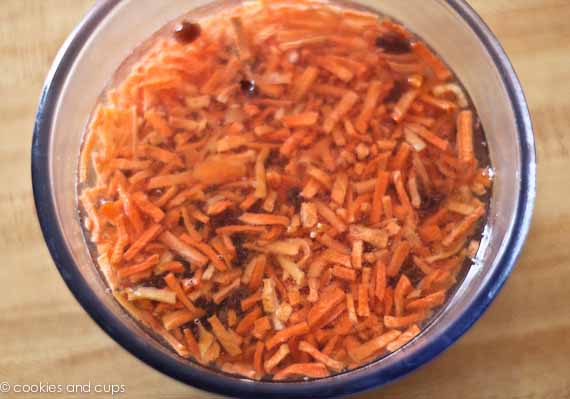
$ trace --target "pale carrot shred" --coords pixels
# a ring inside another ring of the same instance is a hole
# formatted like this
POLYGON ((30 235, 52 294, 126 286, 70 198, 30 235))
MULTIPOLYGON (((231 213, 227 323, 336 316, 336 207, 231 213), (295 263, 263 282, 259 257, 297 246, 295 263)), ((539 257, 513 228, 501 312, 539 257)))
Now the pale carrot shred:
POLYGON ((200 252, 194 248, 188 245, 181 240, 169 231, 166 231, 160 235, 159 240, 171 249, 179 254, 183 257, 188 261, 198 266, 202 266, 206 264, 208 258, 200 252))
POLYGON ((335 212, 330 209, 327 205, 319 201, 316 204, 318 213, 329 223, 330 223, 332 227, 341 233, 347 230, 346 224, 337 216, 335 212))
POLYGON ((427 295, 424 297, 411 301, 406 305, 406 309, 413 310, 425 309, 429 309, 438 306, 444 303, 445 297, 445 291, 438 291, 434 293, 427 295))
POLYGON ((424 311, 419 311, 419 312, 407 314, 406 316, 397 317, 391 316, 384 316, 384 322, 385 326, 389 328, 402 328, 407 326, 411 324, 417 323, 424 320, 429 314, 424 311))
POLYGON ((354 269, 350 269, 339 265, 337 265, 333 267, 332 271, 332 275, 340 279, 348 281, 355 281, 356 279, 356 272, 354 269))
POLYGON ((468 258, 476 253, 493 181, 484 157, 479 159, 481 130, 474 107, 445 63, 422 41, 399 24, 377 15, 308 0, 289 2, 279 0, 239 5, 208 20, 197 18, 202 32, 193 43, 180 43, 174 36, 162 35, 140 52, 141 59, 109 88, 97 106, 88 125, 78 167, 82 224, 90 241, 96 246, 97 264, 115 299, 123 308, 181 356, 243 378, 281 380, 324 377, 360 366, 401 348, 420 334, 427 320, 445 302, 468 258), (382 44, 384 38, 401 40, 405 51, 396 55, 382 44))
POLYGON ((211 246, 204 242, 196 241, 189 236, 185 235, 180 236, 181 241, 182 241, 197 249, 208 257, 217 270, 222 271, 227 270, 227 266, 220 258, 220 256, 211 246))
POLYGON ((290 354, 290 350, 288 344, 282 344, 274 354, 269 359, 265 360, 264 364, 264 368, 267 373, 269 373, 290 354))
POLYGON ((281 370, 273 376, 276 381, 284 380, 293 376, 299 376, 315 378, 321 378, 329 376, 329 371, 325 365, 321 363, 295 363, 281 370))
POLYGON ((289 226, 289 219, 285 216, 276 215, 268 214, 244 213, 239 218, 239 220, 245 223, 255 225, 278 225, 289 226))
POLYGON ((338 173, 332 187, 331 194, 331 199, 339 205, 343 205, 345 201, 345 198, 348 187, 348 175, 345 173, 338 173))
POLYGON ((479 206, 474 213, 466 217, 441 241, 444 246, 449 246, 452 244, 463 235, 484 215, 485 211, 484 206, 479 206))
POLYGON ((265 198, 267 194, 266 172, 265 167, 265 162, 269 154, 269 149, 262 149, 257 158, 255 166, 256 182, 256 187, 254 195, 255 198, 265 198))
POLYGON ((403 346, 410 341, 419 334, 420 330, 421 329, 415 324, 411 326, 397 338, 386 346, 386 351, 393 352, 403 346))
POLYGON ((320 351, 312 345, 306 341, 301 341, 298 346, 299 350, 307 353, 316 360, 324 364, 329 368, 337 372, 341 371, 346 367, 343 363, 333 359, 320 351))
POLYGON ((170 273, 164 277, 164 280, 171 291, 175 292, 178 299, 189 311, 196 313, 197 309, 188 298, 183 289, 178 278, 172 273, 170 273))
POLYGON ((393 180, 399 200, 408 214, 413 214, 413 210, 407 191, 406 191, 400 171, 395 171, 393 174, 393 180))
POLYGON ((396 122, 400 122, 405 116, 415 100, 419 94, 419 90, 412 89, 402 95, 394 107, 392 113, 392 117, 396 122))
POLYGON ((474 158, 473 135, 473 116, 472 112, 467 110, 459 112, 457 119, 457 140, 458 154, 460 159, 464 161, 469 161, 474 158))
POLYGON ((394 290, 394 303, 395 313, 394 311, 395 316, 401 316, 404 311, 404 302, 405 298, 410 292, 413 288, 410 281, 406 275, 402 274, 394 290))
POLYGON ((449 142, 439 137, 435 134, 429 131, 428 129, 421 125, 413 124, 406 125, 411 129, 418 135, 429 143, 442 151, 447 151, 449 147, 449 142))

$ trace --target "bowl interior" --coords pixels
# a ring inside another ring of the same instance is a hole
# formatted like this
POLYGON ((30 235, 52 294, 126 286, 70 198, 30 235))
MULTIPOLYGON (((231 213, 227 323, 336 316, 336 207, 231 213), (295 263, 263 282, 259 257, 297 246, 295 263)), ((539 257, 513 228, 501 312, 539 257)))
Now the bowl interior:
MULTIPOLYGON (((142 42, 167 23, 190 11, 189 7, 205 7, 199 13, 210 12, 219 6, 219 2, 176 0, 164 1, 148 0, 111 0, 99 3, 61 52, 48 79, 50 86, 40 106, 34 149, 36 175, 46 177, 41 180, 34 178, 35 191, 43 193, 37 206, 48 244, 63 276, 82 303, 101 325, 125 347, 163 371, 186 381, 201 378, 203 387, 211 388, 220 375, 181 359, 150 337, 130 319, 106 291, 104 283, 98 274, 84 242, 76 205, 76 171, 82 136, 90 115, 102 91, 123 61, 142 42)), ((328 378, 327 385, 320 385, 320 394, 350 392, 384 382, 416 367, 453 342, 478 316, 494 296, 511 267, 520 245, 510 248, 513 232, 524 237, 526 230, 517 230, 524 195, 525 162, 535 162, 524 157, 533 142, 525 142, 520 137, 521 111, 527 124, 526 106, 520 93, 512 93, 520 88, 502 52, 472 11, 462 2, 438 0, 427 2, 423 0, 408 0, 404 2, 363 0, 351 4, 376 10, 399 20, 433 47, 452 68, 466 88, 475 105, 486 133, 491 161, 495 170, 495 181, 488 222, 475 264, 467 273, 462 283, 437 317, 412 343, 376 362, 347 374, 328 378), (467 309, 477 309, 471 317, 463 317, 467 309), (348 374, 351 379, 351 387, 342 387, 348 374)), ((244 392, 252 383, 234 378, 222 383, 244 392)), ((271 385, 290 386, 316 383, 255 383, 257 387, 271 385)), ((230 389, 219 386, 218 391, 230 389)))

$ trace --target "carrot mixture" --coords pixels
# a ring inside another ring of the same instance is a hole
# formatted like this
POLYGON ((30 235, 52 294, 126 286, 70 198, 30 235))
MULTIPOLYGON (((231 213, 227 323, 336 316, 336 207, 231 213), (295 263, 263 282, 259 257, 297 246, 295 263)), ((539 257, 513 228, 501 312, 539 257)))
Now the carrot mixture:
POLYGON ((248 3, 206 20, 186 21, 159 39, 119 85, 110 90, 94 113, 82 151, 79 168, 80 198, 86 231, 97 248, 97 262, 118 303, 181 356, 245 378, 282 380, 326 377, 370 362, 410 342, 433 313, 444 303, 464 266, 477 251, 478 235, 487 210, 486 199, 492 184, 484 158, 476 158, 481 142, 477 117, 448 67, 426 45, 400 25, 375 15, 308 1, 248 3))

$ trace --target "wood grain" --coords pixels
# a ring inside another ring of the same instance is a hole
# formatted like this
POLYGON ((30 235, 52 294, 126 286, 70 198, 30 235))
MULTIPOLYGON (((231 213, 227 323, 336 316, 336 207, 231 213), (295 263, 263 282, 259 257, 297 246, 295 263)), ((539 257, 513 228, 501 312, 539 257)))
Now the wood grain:
MULTIPOLYGON (((472 4, 499 37, 522 81, 532 113, 536 135, 539 164, 537 204, 530 237, 517 267, 497 299, 479 322, 456 344, 435 360, 411 375, 384 388, 356 396, 360 398, 384 398, 543 399, 570 398, 570 186, 569 181, 570 155, 570 1, 563 0, 471 0, 472 4)), ((214 396, 185 386, 162 375, 132 357, 98 328, 77 303, 63 283, 46 250, 35 216, 30 177, 30 146, 34 115, 43 80, 59 46, 94 1, 90 0, 0 0, 0 118, 1 122, 0 173, 4 189, 0 194, 0 279, 3 295, 0 304, 0 380, 14 384, 48 382, 56 384, 126 384, 127 393, 120 397, 147 398, 210 398, 214 396)))

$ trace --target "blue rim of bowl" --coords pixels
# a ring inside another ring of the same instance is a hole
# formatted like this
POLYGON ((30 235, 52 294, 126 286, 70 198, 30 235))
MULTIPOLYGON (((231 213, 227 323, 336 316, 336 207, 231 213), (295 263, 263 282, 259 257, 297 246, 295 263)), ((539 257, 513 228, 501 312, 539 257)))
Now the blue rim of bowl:
POLYGON ((36 209, 44 238, 54 261, 66 284, 75 297, 96 323, 119 344, 145 363, 171 377, 200 389, 236 397, 296 398, 303 397, 323 398, 347 395, 382 385, 401 377, 434 358, 459 338, 479 318, 495 297, 515 265, 527 236, 530 227, 536 192, 536 165, 534 139, 528 107, 519 81, 507 56, 495 36, 474 10, 464 0, 446 0, 447 4, 467 23, 484 45, 502 76, 516 119, 521 157, 520 191, 514 224, 506 249, 489 279, 468 308, 433 340, 423 346, 421 352, 409 353, 414 359, 391 364, 389 369, 379 363, 334 377, 314 381, 286 383, 258 382, 231 377, 200 367, 181 367, 165 353, 150 346, 131 332, 111 311, 101 304, 75 265, 72 257, 65 245, 63 234, 57 222, 57 217, 50 180, 48 151, 56 105, 68 72, 86 40, 99 23, 122 0, 108 0, 96 4, 72 33, 61 48, 46 79, 37 110, 32 144, 31 165, 33 189, 36 209))

